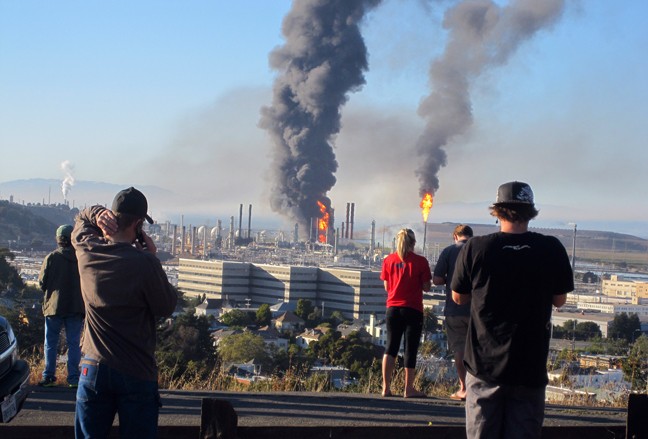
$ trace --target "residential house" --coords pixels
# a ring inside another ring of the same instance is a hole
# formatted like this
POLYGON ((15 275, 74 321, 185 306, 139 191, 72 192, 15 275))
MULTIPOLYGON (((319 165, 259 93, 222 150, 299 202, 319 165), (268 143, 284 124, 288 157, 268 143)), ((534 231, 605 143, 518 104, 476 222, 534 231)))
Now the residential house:
POLYGON ((278 331, 285 332, 300 331, 305 325, 305 321, 293 313, 289 311, 287 311, 273 321, 275 327, 278 331))
POLYGON ((281 337, 281 334, 273 327, 265 326, 253 331, 254 334, 262 337, 266 346, 273 346, 279 349, 283 350, 287 350, 289 345, 289 339, 281 337))
POLYGON ((321 330, 316 328, 314 329, 307 329, 296 337, 296 342, 299 347, 303 349, 307 348, 311 343, 319 341, 319 340, 325 333, 321 330))
POLYGON ((195 316, 213 316, 216 318, 220 317, 222 310, 222 306, 223 304, 221 299, 211 299, 207 298, 200 304, 195 308, 195 316))

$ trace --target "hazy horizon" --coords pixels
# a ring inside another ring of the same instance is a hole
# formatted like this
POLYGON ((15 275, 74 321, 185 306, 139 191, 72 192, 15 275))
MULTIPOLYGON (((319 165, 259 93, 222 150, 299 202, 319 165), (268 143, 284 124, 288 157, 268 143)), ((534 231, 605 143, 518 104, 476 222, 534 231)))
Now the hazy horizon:
MULTIPOLYGON (((217 220, 221 220, 223 227, 229 227, 230 216, 235 218, 235 227, 238 227, 240 204, 243 204, 243 226, 247 227, 249 204, 253 205, 252 220, 254 229, 264 228, 292 232, 294 225, 283 217, 244 199, 229 205, 218 204, 218 207, 193 203, 190 193, 185 197, 168 189, 150 185, 136 186, 143 191, 149 200, 149 210, 155 221, 162 223, 168 222, 178 225, 183 217, 186 224, 215 226, 217 220)), ((21 204, 66 204, 60 188, 64 180, 34 178, 0 182, 0 200, 8 200, 10 196, 14 196, 14 202, 21 204)), ((493 201, 483 200, 482 202, 433 205, 428 219, 428 223, 467 223, 475 225, 492 225, 496 228, 494 218, 489 215, 488 207, 493 201)), ((92 181, 76 181, 69 189, 67 201, 70 207, 81 208, 95 204, 109 206, 116 192, 128 186, 116 184, 92 181)), ((420 214, 409 217, 403 217, 400 222, 392 223, 390 219, 378 217, 379 211, 366 212, 356 207, 356 234, 368 240, 371 222, 375 220, 377 233, 386 228, 392 231, 402 227, 411 227, 420 233, 423 228, 423 221, 420 214)), ((627 234, 648 239, 648 233, 643 222, 615 221, 599 221, 586 219, 577 223, 577 230, 595 230, 627 234)), ((538 206, 540 215, 530 223, 530 228, 542 228, 572 230, 575 225, 554 219, 543 213, 561 211, 559 206, 538 206)), ((335 222, 337 228, 345 220, 346 200, 339 205, 333 204, 336 214, 335 222)))
MULTIPOLYGON (((648 238, 647 171, 648 58, 640 55, 648 44, 648 2, 593 0, 462 0, 366 0, 367 10, 349 12, 355 46, 366 48, 366 63, 333 104, 331 130, 326 135, 336 166, 333 185, 326 193, 339 223, 348 202, 355 202, 357 223, 366 229, 373 221, 388 227, 421 222, 419 203, 423 181, 439 182, 429 222, 493 222, 486 208, 494 200, 498 184, 515 179, 530 183, 541 215, 531 225, 611 230, 648 238), (427 140, 438 136, 441 146, 429 146, 427 140)), ((315 34, 310 43, 318 52, 300 44, 312 26, 299 27, 301 13, 317 3, 270 0, 158 2, 154 1, 91 3, 0 0, 0 145, 4 154, 0 164, 2 181, 42 178, 64 182, 73 201, 82 181, 101 181, 121 187, 157 187, 177 195, 164 204, 151 194, 153 217, 172 218, 187 211, 214 221, 217 216, 237 216, 239 203, 254 205, 254 216, 290 226, 291 220, 270 208, 287 200, 277 185, 277 166, 283 158, 261 109, 282 109, 274 91, 289 83, 297 106, 308 116, 317 115, 331 93, 329 88, 353 61, 333 63, 346 47, 330 49, 338 38, 315 34), (302 72, 288 71, 286 65, 301 64, 302 72)), ((319 170, 321 154, 314 154, 308 163, 287 159, 289 184, 319 170)))

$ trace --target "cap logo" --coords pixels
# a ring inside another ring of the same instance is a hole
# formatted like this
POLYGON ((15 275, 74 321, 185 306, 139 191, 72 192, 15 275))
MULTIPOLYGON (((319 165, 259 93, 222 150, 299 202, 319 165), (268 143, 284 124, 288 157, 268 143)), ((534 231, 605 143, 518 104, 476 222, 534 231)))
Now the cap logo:
POLYGON ((520 190, 516 196, 516 199, 522 202, 533 204, 533 194, 530 187, 525 185, 520 188, 520 190))

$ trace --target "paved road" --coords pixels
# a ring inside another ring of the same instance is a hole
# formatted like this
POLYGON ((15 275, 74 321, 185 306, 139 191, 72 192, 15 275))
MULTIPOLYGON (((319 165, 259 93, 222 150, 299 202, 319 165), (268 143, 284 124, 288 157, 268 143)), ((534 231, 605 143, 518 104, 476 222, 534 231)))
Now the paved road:
MULTIPOLYGON (((338 393, 320 393, 298 392, 273 393, 189 391, 161 391, 162 406, 159 422, 160 426, 200 426, 201 402, 203 398, 216 398, 230 401, 238 415, 238 425, 251 427, 264 426, 386 426, 462 426, 464 422, 464 410, 462 402, 439 398, 405 399, 401 397, 383 398, 377 395, 338 393)), ((21 412, 7 426, 73 426, 75 390, 59 387, 47 388, 33 387, 21 412)), ((551 405, 547 407, 545 426, 591 426, 624 425, 626 421, 626 410, 551 405)), ((4 427, 0 424, 0 437, 4 427)))

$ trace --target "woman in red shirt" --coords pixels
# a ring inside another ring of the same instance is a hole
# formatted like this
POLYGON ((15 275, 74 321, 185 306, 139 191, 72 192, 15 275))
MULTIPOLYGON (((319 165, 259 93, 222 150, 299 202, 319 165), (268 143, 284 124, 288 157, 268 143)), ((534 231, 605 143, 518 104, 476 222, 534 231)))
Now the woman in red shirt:
POLYGON ((427 258, 413 253, 416 241, 414 232, 410 229, 401 229, 397 236, 397 251, 386 257, 383 263, 381 278, 388 294, 386 306, 387 344, 382 364, 383 380, 382 396, 392 396, 390 387, 396 358, 400 348, 401 340, 404 335, 405 398, 418 397, 424 397, 425 393, 416 390, 413 385, 415 376, 416 356, 422 332, 423 322, 423 291, 429 291, 431 287, 431 272, 427 258))

